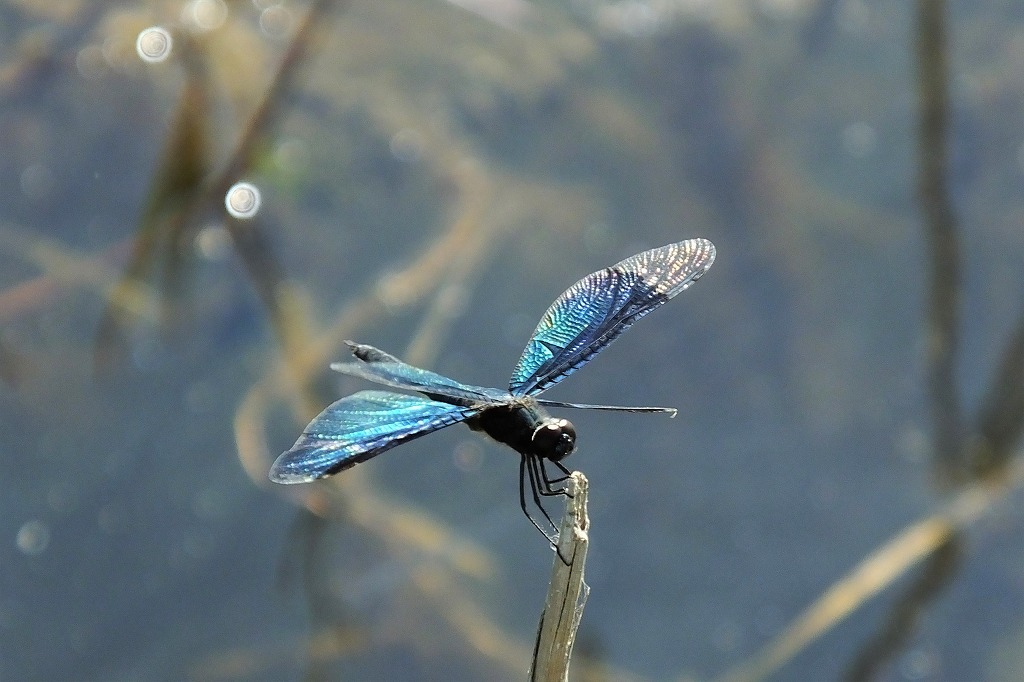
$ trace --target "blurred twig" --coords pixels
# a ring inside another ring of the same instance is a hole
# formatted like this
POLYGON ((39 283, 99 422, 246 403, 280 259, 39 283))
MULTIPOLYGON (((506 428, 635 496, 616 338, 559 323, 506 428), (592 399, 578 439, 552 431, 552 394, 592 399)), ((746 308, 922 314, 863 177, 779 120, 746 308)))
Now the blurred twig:
POLYGON ((1012 334, 977 417, 977 435, 975 439, 972 460, 975 475, 984 476, 998 471, 1005 466, 1021 437, 1024 426, 1024 314, 1012 334))
POLYGON ((866 682, 875 678, 883 665, 902 649, 915 629, 925 608, 950 582, 960 564, 962 539, 962 533, 954 528, 943 542, 936 547, 926 559, 920 575, 893 606, 881 630, 862 647, 845 677, 850 682, 866 682))
MULTIPOLYGON (((163 168, 156 176, 124 279, 126 288, 151 269, 156 259, 167 258, 166 276, 172 285, 177 279, 188 232, 196 228, 202 211, 221 211, 220 206, 226 193, 251 167, 262 142, 278 119, 287 93, 293 88, 301 66, 313 50, 318 30, 322 29, 324 15, 336 4, 348 4, 341 0, 314 0, 295 33, 262 99, 250 117, 230 157, 219 172, 209 174, 211 163, 205 156, 211 146, 207 142, 207 121, 210 111, 206 72, 199 38, 181 35, 187 46, 181 53, 186 79, 174 133, 164 153, 163 168)), ((255 223, 226 218, 224 223, 237 253, 268 312, 272 325, 288 357, 292 357, 296 339, 305 336, 288 311, 288 287, 282 286, 284 274, 255 223)), ((120 298, 115 291, 111 304, 99 326, 98 351, 102 353, 114 337, 114 332, 120 325, 115 316, 119 313, 120 298)))
POLYGON ((162 165, 156 173, 131 249, 131 254, 120 280, 110 293, 108 305, 98 324, 97 340, 97 355, 101 365, 107 361, 105 355, 121 326, 136 321, 140 306, 135 293, 162 259, 164 263, 161 274, 165 279, 163 286, 172 290, 178 287, 181 264, 181 250, 187 231, 192 228, 192 208, 200 198, 200 186, 209 166, 209 132, 207 127, 210 101, 208 79, 202 58, 192 49, 184 49, 185 83, 162 157, 162 165))
POLYGON ((233 153, 223 169, 210 184, 213 197, 219 202, 229 189, 251 166, 260 143, 264 140, 279 116, 282 103, 286 101, 285 95, 293 89, 301 67, 313 51, 318 33, 324 28, 323 19, 336 3, 342 11, 348 6, 350 0, 313 0, 281 60, 278 68, 262 100, 250 117, 233 153))
MULTIPOLYGON (((14 224, 0 221, 0 245, 6 253, 33 264, 44 274, 37 278, 0 292, 0 322, 8 322, 27 311, 48 302, 61 286, 91 288, 104 293, 119 284, 119 274, 114 263, 115 254, 109 251, 98 256, 75 250, 62 242, 32 233, 14 224)), ((153 294, 143 284, 125 290, 123 305, 141 317, 148 313, 145 302, 153 294)))
POLYGON ((934 451, 943 475, 953 480, 964 480, 963 421, 957 390, 955 367, 959 340, 958 320, 961 279, 960 245, 957 222, 947 185, 949 163, 948 142, 949 127, 948 62, 945 0, 917 0, 917 59, 919 94, 919 169, 918 192, 929 249, 929 295, 926 332, 926 360, 934 433, 934 451))
MULTIPOLYGON (((209 184, 208 196, 214 201, 220 202, 231 187, 251 166, 260 144, 267 136, 272 125, 276 122, 286 95, 293 88, 301 66, 312 52, 318 33, 322 31, 324 17, 337 4, 342 10, 349 4, 349 0, 314 0, 294 35, 274 77, 263 99, 251 116, 233 153, 223 169, 209 184)), ((283 348, 286 359, 293 359, 298 352, 298 347, 308 335, 309 329, 302 326, 296 315, 290 314, 290 288, 284 285, 284 270, 273 256, 261 234, 238 220, 229 218, 224 222, 234 245, 269 314, 271 323, 283 348)))
POLYGON ((567 679, 574 641, 590 589, 584 582, 584 572, 589 542, 589 519, 587 511, 588 481, 582 473, 577 471, 572 473, 557 545, 549 588, 543 612, 541 616, 529 679, 538 682, 563 682, 567 679))

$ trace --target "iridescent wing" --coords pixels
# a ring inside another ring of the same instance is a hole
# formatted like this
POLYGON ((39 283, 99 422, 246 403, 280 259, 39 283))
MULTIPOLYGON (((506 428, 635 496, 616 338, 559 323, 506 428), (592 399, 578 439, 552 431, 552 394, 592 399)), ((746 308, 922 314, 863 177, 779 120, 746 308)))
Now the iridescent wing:
POLYGON ((331 365, 332 369, 341 373, 358 377, 394 388, 406 389, 420 392, 434 398, 444 397, 443 402, 454 402, 465 405, 484 403, 507 402, 513 397, 505 390, 467 385, 436 373, 410 365, 387 353, 372 346, 346 341, 358 361, 345 363, 335 363, 331 365))
POLYGON ((332 475, 369 459, 400 444, 462 421, 480 412, 482 408, 462 406, 438 402, 419 396, 380 391, 361 391, 333 403, 308 425, 291 449, 279 456, 270 470, 270 480, 279 483, 302 483, 332 475))
POLYGON ((536 395, 562 380, 591 359, 634 323, 687 288, 710 268, 715 258, 715 246, 707 239, 691 239, 643 252, 583 278, 558 297, 545 313, 527 345, 510 379, 509 390, 514 395, 536 395))

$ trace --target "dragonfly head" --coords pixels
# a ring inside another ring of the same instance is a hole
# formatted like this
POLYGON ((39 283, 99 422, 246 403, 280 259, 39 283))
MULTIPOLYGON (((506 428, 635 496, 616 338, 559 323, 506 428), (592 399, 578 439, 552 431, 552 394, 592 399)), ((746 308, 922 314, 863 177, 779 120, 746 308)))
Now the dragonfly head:
POLYGON ((535 452, 540 456, 553 461, 559 461, 571 454, 575 450, 576 432, 574 426, 566 419, 550 417, 542 421, 533 432, 532 437, 535 452))

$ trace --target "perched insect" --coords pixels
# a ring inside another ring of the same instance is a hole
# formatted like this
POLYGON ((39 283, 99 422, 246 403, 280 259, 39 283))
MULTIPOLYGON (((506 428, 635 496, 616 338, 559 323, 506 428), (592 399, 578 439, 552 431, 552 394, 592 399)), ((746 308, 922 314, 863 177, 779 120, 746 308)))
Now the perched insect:
POLYGON ((673 408, 608 406, 558 402, 535 397, 583 366, 631 325, 691 285, 709 269, 715 258, 715 246, 707 239, 690 239, 637 254, 615 265, 586 276, 558 297, 545 313, 526 346, 512 374, 508 390, 468 385, 408 364, 372 346, 347 342, 357 361, 331 364, 333 370, 394 388, 414 391, 420 395, 371 390, 360 391, 330 405, 308 425, 294 445, 274 462, 269 475, 277 483, 303 483, 332 475, 408 441, 461 421, 520 452, 520 505, 527 518, 551 540, 527 509, 525 492, 528 479, 533 502, 553 527, 539 496, 565 493, 556 485, 565 479, 549 477, 544 464, 550 462, 566 476, 570 473, 560 462, 575 450, 576 432, 569 420, 553 417, 544 409, 550 407, 676 414, 673 408))

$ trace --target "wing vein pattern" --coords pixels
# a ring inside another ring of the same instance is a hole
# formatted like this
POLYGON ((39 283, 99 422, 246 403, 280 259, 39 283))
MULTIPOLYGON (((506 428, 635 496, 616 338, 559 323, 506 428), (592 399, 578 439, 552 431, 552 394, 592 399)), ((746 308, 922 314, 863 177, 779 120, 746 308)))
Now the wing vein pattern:
POLYGON ((710 268, 716 255, 714 245, 706 239, 691 239, 637 254, 615 265, 584 277, 555 300, 543 316, 526 347, 510 379, 509 390, 514 395, 536 395, 569 376, 607 346, 634 323, 687 288, 710 268))
POLYGON ((439 402, 420 396, 383 391, 365 390, 343 398, 330 405, 309 424, 293 446, 276 460, 270 472, 270 479, 280 483, 307 482, 333 474, 367 460, 400 444, 469 418, 480 412, 483 406, 468 406, 439 402))

